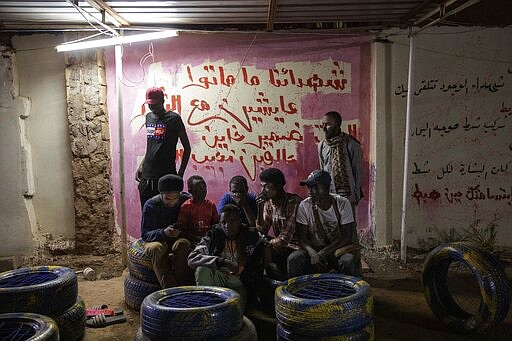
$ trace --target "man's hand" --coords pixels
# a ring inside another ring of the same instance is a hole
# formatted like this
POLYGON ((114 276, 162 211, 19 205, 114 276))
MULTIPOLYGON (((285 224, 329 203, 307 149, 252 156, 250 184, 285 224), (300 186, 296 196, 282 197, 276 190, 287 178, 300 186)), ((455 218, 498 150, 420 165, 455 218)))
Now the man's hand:
POLYGON ((164 229, 164 233, 167 238, 177 238, 179 235, 181 231, 180 230, 175 228, 171 225, 170 225, 164 229))
POLYGON ((229 271, 230 274, 237 275, 239 274, 239 265, 237 262, 229 260, 230 259, 224 259, 224 267, 226 267, 229 271))
POLYGON ((257 205, 259 205, 265 202, 266 200, 267 202, 267 199, 264 193, 262 192, 256 197, 256 201, 257 205))
POLYGON ((136 181, 139 182, 141 181, 142 174, 143 162, 142 160, 138 167, 136 171, 135 178, 136 181))

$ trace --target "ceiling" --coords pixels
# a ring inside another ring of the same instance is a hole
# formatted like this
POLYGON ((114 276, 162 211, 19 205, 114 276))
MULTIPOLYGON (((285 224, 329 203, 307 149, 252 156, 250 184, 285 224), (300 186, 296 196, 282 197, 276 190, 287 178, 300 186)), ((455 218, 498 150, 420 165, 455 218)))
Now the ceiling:
POLYGON ((512 24, 512 0, 315 0, 247 0, 243 1, 223 0, 133 1, 79 0, 27 1, 0 1, 0 32, 90 30, 98 30, 122 28, 126 30, 169 28, 199 30, 245 30, 268 31, 291 30, 322 30, 361 31, 380 30, 393 27, 444 25, 485 26, 506 26, 512 24))

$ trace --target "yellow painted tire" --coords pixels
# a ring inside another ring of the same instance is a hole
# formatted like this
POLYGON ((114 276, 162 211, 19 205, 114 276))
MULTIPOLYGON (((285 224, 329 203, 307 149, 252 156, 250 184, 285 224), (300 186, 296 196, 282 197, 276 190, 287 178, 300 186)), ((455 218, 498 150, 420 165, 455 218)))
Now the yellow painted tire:
POLYGON ((85 334, 86 324, 86 310, 85 303, 80 296, 77 299, 75 304, 63 313, 57 316, 52 316, 52 319, 57 323, 59 330, 61 340, 72 341, 81 340, 85 334))
POLYGON ((339 274, 327 273, 302 276, 290 279, 286 285, 277 288, 275 294, 275 303, 276 317, 280 325, 290 332, 307 337, 323 337, 349 334, 363 329, 372 323, 373 309, 373 298, 371 294, 371 289, 368 283, 358 278, 339 274))
POLYGON ((434 314, 451 330, 457 332, 481 332, 493 327, 503 321, 508 313, 511 297, 511 286, 499 261, 491 254, 485 250, 466 243, 455 243, 443 244, 431 251, 425 261, 422 278, 424 295, 429 306, 434 314), (465 263, 472 272, 480 290, 481 302, 477 313, 471 314, 463 310, 456 302, 449 291, 447 283, 447 276, 450 265, 456 260, 465 263))
POLYGON ((60 266, 39 266, 35 267, 27 267, 0 273, 0 313, 7 312, 27 312, 40 314, 49 316, 58 315, 62 313, 75 304, 78 292, 78 286, 76 274, 72 269, 60 266))
MULTIPOLYGON (((374 341, 374 327, 373 322, 362 329, 348 334, 335 336, 317 337, 314 338, 315 341, 374 341)), ((276 336, 278 341, 311 341, 312 337, 310 336, 306 336, 298 335, 285 329, 279 323, 276 328, 276 336)))
POLYGON ((50 318, 44 315, 28 313, 7 313, 5 314, 0 314, 0 340, 15 340, 38 341, 59 341, 59 330, 56 323, 50 318))
POLYGON ((130 247, 127 252, 128 252, 127 266, 130 274, 132 277, 148 283, 159 284, 159 282, 153 270, 151 257, 150 257, 144 253, 144 242, 141 238, 131 243, 130 247))

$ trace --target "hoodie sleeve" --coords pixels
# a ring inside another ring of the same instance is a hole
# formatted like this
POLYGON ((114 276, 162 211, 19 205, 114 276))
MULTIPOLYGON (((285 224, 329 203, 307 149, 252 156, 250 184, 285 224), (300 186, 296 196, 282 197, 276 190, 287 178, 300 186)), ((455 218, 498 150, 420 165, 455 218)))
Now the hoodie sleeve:
POLYGON ((188 266, 193 269, 197 268, 199 266, 204 266, 212 268, 217 268, 217 260, 221 257, 210 255, 211 249, 210 251, 211 239, 211 233, 207 233, 209 234, 205 235, 192 251, 189 255, 188 260, 188 266))
POLYGON ((151 200, 147 200, 143 208, 142 218, 141 225, 141 235, 142 239, 146 242, 155 242, 153 241, 165 242, 166 240, 163 228, 158 228, 157 209, 158 209, 151 200))

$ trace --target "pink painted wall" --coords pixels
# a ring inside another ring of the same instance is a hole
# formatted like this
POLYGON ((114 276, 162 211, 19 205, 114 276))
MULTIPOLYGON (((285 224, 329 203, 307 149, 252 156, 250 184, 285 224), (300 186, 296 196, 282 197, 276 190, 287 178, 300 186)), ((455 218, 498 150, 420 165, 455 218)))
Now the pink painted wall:
MULTIPOLYGON (((208 34, 182 34, 178 37, 147 43, 137 43, 123 48, 123 78, 124 150, 127 223, 127 233, 137 239, 140 235, 140 207, 134 174, 140 159, 145 154, 144 101, 145 89, 150 86, 164 87, 169 108, 180 113, 187 128, 193 154, 184 177, 199 173, 208 183, 208 197, 216 203, 227 189, 229 180, 234 175, 244 175, 249 181, 250 189, 257 194, 260 189, 258 175, 264 168, 277 167, 285 173, 287 181, 286 190, 305 197, 306 191, 299 184, 311 171, 318 168, 317 143, 324 136, 318 126, 325 112, 335 110, 342 112, 346 129, 360 140, 364 153, 366 173, 364 184, 365 197, 358 206, 357 218, 359 228, 367 233, 369 222, 368 154, 369 150, 370 85, 370 46, 368 37, 332 35, 208 34)), ((117 210, 120 204, 119 143, 115 77, 114 48, 108 48, 106 61, 109 111, 112 142, 113 185, 117 210)))

